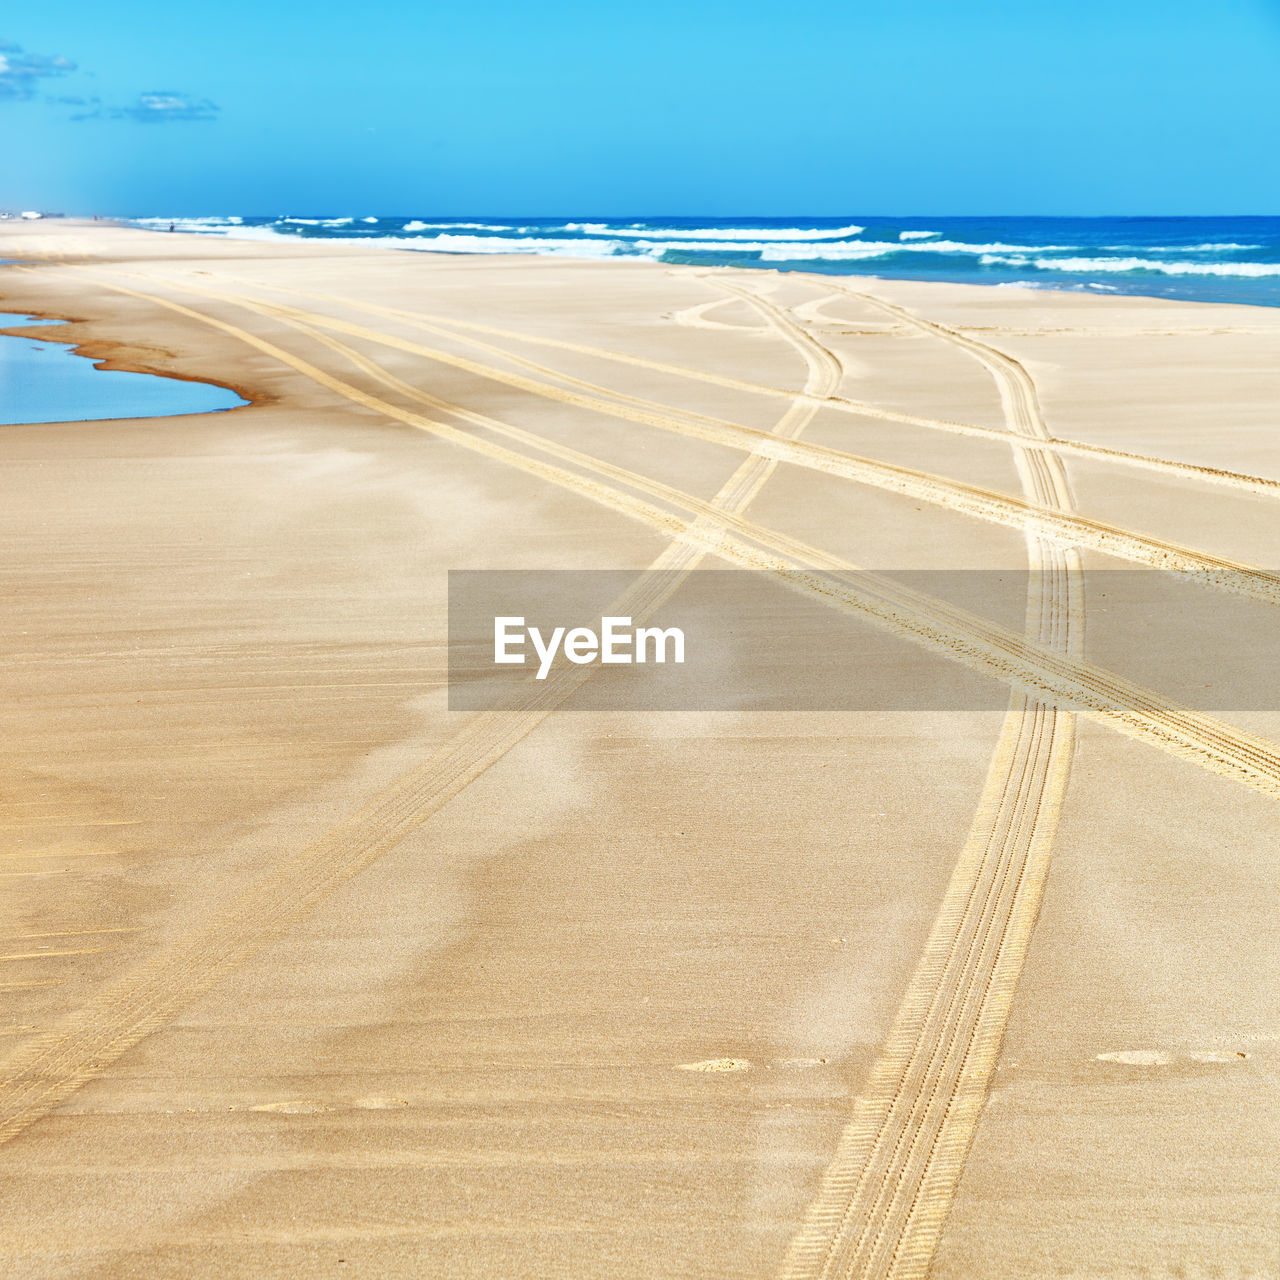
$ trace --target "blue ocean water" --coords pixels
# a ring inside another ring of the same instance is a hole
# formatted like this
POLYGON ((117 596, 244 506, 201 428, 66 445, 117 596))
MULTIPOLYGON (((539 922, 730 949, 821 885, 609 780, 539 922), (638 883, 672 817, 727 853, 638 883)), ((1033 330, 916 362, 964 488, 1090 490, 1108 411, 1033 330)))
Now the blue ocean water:
MULTIPOLYGON (((231 390, 214 385, 134 372, 97 369, 91 360, 74 353, 70 345, 20 336, 0 336, 0 425, 172 416, 223 410, 248 403, 231 390)), ((0 313, 0 329, 33 326, 56 326, 59 321, 42 321, 26 315, 0 313)))
POLYGON ((164 230, 173 222, 177 230, 253 239, 341 239, 394 248, 466 254, 525 253, 575 258, 644 258, 669 263, 740 266, 813 272, 1145 295, 1208 301, 1280 305, 1280 217, 1078 218, 1015 217, 965 218, 610 218, 384 217, 322 216, 167 218, 137 219, 135 225, 164 230))

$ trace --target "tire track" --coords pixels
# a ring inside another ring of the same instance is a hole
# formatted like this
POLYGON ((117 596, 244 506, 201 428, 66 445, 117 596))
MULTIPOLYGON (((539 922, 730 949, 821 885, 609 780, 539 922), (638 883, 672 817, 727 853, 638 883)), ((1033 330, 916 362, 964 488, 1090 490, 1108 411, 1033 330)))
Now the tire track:
MULTIPOLYGON (((1280 605, 1280 575, 1045 504, 1053 486, 1031 501, 925 472, 771 434, 725 420, 690 414, 661 413, 619 401, 563 388, 321 314, 275 304, 260 304, 281 317, 291 316, 317 327, 420 356, 554 401, 796 465, 863 484, 1052 541, 1064 549, 1085 547, 1114 557, 1198 579, 1215 588, 1280 605)), ((174 286, 236 305, 246 305, 244 298, 195 285, 174 286)), ((1040 448, 1037 460, 1026 464, 1043 473, 1046 451, 1040 448)), ((547 369, 546 373, 567 382, 581 382, 547 369)), ((809 395, 815 409, 831 402, 809 395)), ((521 358, 500 353, 504 359, 526 364, 521 358)), ((1008 445, 1009 433, 1001 433, 1000 439, 1008 445)))
MULTIPOLYGON (((891 1161, 882 1159, 877 1179, 863 1181, 863 1200, 870 1198, 870 1231, 864 1229, 852 1246, 867 1256, 865 1263, 827 1252, 840 1274, 923 1274, 936 1243, 986 1089, 1038 904, 1056 812, 1066 780, 1070 751, 1070 719, 1039 700, 1024 700, 1007 720, 991 783, 926 955, 921 978, 905 1005, 900 1022, 925 1026, 933 1038, 918 1036, 901 1075, 893 1053, 888 1054, 855 1121, 850 1150, 841 1152, 846 1164, 864 1159, 868 1140, 883 1158, 884 1112, 911 1127, 916 1141, 896 1148, 891 1161), (937 991, 938 975, 952 988, 949 1003, 927 1002, 925 993, 937 991), (881 1125, 869 1124, 868 1109, 881 1125)), ((846 1169, 827 1181, 828 1201, 852 1199, 846 1169)), ((819 1226, 831 1225, 829 1205, 820 1207, 819 1226)), ((841 1215, 835 1224, 835 1236, 852 1215, 841 1215)), ((1061 630, 1050 612, 1050 634, 1061 630)), ((839 1243, 849 1249, 848 1233, 839 1243)))
MULTIPOLYGON (((972 1054, 994 1056, 1004 1022, 990 1011, 1013 993, 1007 974, 1020 965, 1019 939, 1006 937, 994 950, 1005 968, 978 973, 975 957, 990 956, 997 921, 1007 916, 1010 895, 1025 894, 1025 878, 1038 876, 1049 845, 1042 816, 1027 802, 1010 812, 1003 780, 984 796, 984 810, 1005 814, 1003 832, 994 816, 979 814, 993 839, 967 844, 913 990, 931 993, 929 1002, 908 1000, 900 1019, 907 1026, 946 1023, 946 993, 963 983, 986 982, 987 999, 967 1022, 950 1018, 951 1035, 934 1035, 932 1056, 906 1054, 909 1070, 897 1072, 906 1036, 890 1042, 867 1101, 860 1104, 841 1148, 844 1165, 853 1168, 871 1133, 883 1130, 877 1094, 910 1095, 925 1102, 913 1124, 916 1132, 932 1137, 927 1164, 888 1262, 898 1275, 924 1274, 948 1190, 964 1154, 947 1141, 980 1106, 971 1068, 960 1072, 968 1088, 927 1093, 922 1081, 939 1076, 937 1062, 954 1064, 966 1038, 972 1054), (1038 834, 1021 876, 1008 867, 987 876, 982 892, 957 893, 953 886, 977 881, 979 867, 990 867, 992 845, 1027 843, 1026 829, 1038 834)), ((900 592, 875 598, 831 582, 818 582, 777 558, 771 566, 799 590, 826 592, 836 606, 936 644, 950 655, 1065 697, 1093 698, 1104 723, 1162 745, 1176 753, 1280 795, 1280 761, 1273 746, 1171 706, 1011 633, 1003 634, 900 592)), ((508 721, 490 731, 479 721, 469 729, 470 751, 451 750, 452 761, 429 764, 411 784, 354 817, 354 833, 316 849, 268 894, 249 895, 244 905, 251 923, 207 937, 193 991, 204 990, 420 822, 528 731, 552 708, 531 706, 527 729, 508 721)), ((10 1087, 1 1090, 0 1134, 10 1135, 75 1089, 77 1069, 84 1080, 166 1019, 174 1004, 172 982, 185 976, 168 962, 151 966, 150 983, 121 994, 105 1025, 89 1027, 76 1046, 41 1041, 34 1056, 12 1063, 38 1086, 10 1108, 10 1087)), ((997 760, 990 777, 1013 777, 1012 760, 1041 756, 1046 721, 1014 711, 1008 760, 997 760)), ((731 525, 706 514, 707 548, 754 568, 772 567, 746 544, 725 536, 731 525)), ((667 514, 603 494, 612 508, 662 527, 667 514)), ((582 477, 535 471, 529 458, 491 455, 586 494, 582 477)), ((845 1219, 838 1211, 859 1189, 846 1178, 833 1180, 835 1211, 824 1216, 837 1230, 845 1219)), ((863 1233, 857 1245, 872 1263, 887 1257, 886 1232, 863 1233)), ((896 1144, 872 1173, 881 1188, 903 1181, 889 1159, 902 1159, 896 1144)), ((381 404, 349 387, 343 394, 371 408, 381 404)), ((839 562, 815 552, 807 563, 839 568, 839 562)), ((175 308, 234 333, 235 329, 183 308, 175 308)), ((790 540, 778 540, 791 554, 808 552, 790 540)), ((388 404, 389 416, 422 426, 388 404)), ((1045 791, 1065 783, 1065 768, 1059 780, 1049 779, 1045 791)), ((282 352, 291 366, 305 373, 304 364, 282 352)), ((1015 778, 1012 790, 1025 797, 1027 789, 1015 778)), ((879 1221, 900 1221, 879 1208, 879 1221)), ((336 391, 344 385, 332 378, 325 385, 336 391)))
MULTIPOLYGON (((973 826, 953 873, 918 967, 809 1211, 783 1262, 782 1280, 922 1280, 934 1255, 994 1071, 1017 982, 1039 911, 1053 837, 1070 773, 1075 717, 1042 699, 1015 692, 1002 727, 973 826)), ((1028 535, 1028 554, 1032 580, 1027 603, 1027 631, 1042 645, 1075 657, 1081 650, 1082 582, 1077 554, 1028 535)), ((965 347, 993 373, 1012 435, 1035 442, 1048 437, 1029 374, 999 352, 965 347)), ((1072 496, 1059 458, 1034 445, 1013 446, 1025 493, 1043 505, 1067 510, 1072 496)))
POLYGON ((711 312, 724 307, 730 303, 732 299, 718 298, 672 313, 670 318, 675 323, 686 327, 701 328, 742 333, 759 333, 767 331, 767 326, 748 326, 708 319, 711 312))
MULTIPOLYGON (((557 670, 516 712, 480 714, 421 767, 384 788, 371 802, 240 896, 203 928, 158 951, 79 1011, 63 1029, 30 1039, 0 1067, 0 1143, 21 1133, 261 949, 273 942, 359 872, 403 840, 530 733, 592 675, 589 667, 557 670)), ((609 611, 646 620, 669 598, 709 550, 711 518, 718 509, 734 515, 746 508, 778 464, 754 454, 745 459, 691 524, 651 512, 651 523, 675 535, 672 542, 609 611)), ((774 429, 793 439, 813 417, 813 407, 796 400, 774 429)), ((812 374, 806 389, 819 393, 835 387, 812 374)), ((222 323, 219 327, 247 340, 252 336, 222 323)), ((279 350, 257 340, 251 344, 271 355, 279 350)), ((190 310, 152 299, 191 316, 190 310)), ((333 391, 343 384, 327 380, 333 391)))
MULTIPOLYGON (((463 342, 460 331, 480 333, 638 367, 749 394, 786 398, 792 394, 784 389, 578 343, 458 319, 355 301, 333 295, 222 275, 218 278, 271 291, 338 304, 360 312, 384 316, 430 332, 442 333, 463 342)), ((1249 491, 1264 497, 1280 498, 1280 479, 1261 477, 1219 468, 1184 462, 1057 437, 1046 431, 1045 446, 1058 454, 1166 474, 1173 478, 1249 491)), ((880 419, 920 428, 982 439, 1007 446, 1009 431, 897 411, 834 395, 817 405, 830 411, 880 419)), ((627 397, 652 409, 672 413, 672 407, 650 400, 627 397)), ((560 378, 566 376, 534 362, 521 362, 544 371, 545 376, 560 378)), ((606 388, 573 380, 577 384, 610 394, 606 388)), ((858 296, 837 285, 836 291, 858 296)), ((493 352, 501 349, 478 343, 493 352)))
MULTIPOLYGON (((910 589, 782 533, 758 525, 660 483, 569 450, 578 464, 705 518, 711 527, 704 549, 737 566, 771 572, 786 585, 846 613, 866 619, 1032 696, 1047 696, 1118 731, 1269 794, 1280 794, 1280 748, 1267 740, 1206 716, 1075 656, 1055 650, 979 616, 910 589)), ((674 513, 563 468, 552 467, 439 422, 413 414, 335 378, 289 352, 235 326, 162 298, 108 283, 107 287, 144 299, 234 335, 348 399, 409 425, 568 489, 673 537, 691 528, 674 513)), ((537 435, 485 418, 528 446, 560 456, 563 448, 537 435)), ((265 316, 271 313, 261 304, 239 299, 234 304, 265 316)))
MULTIPOLYGON (((735 565, 772 572, 783 584, 852 616, 869 620, 982 672, 1070 704, 1077 701, 1103 723, 1280 799, 1280 750, 1263 740, 1228 728, 1015 634, 884 581, 814 576, 813 569, 836 573, 851 566, 813 549, 709 508, 694 522, 576 473, 478 438, 369 394, 246 330, 162 298, 108 283, 112 288, 226 332, 351 401, 585 497, 735 565), (747 535, 779 546, 779 553, 754 545, 747 535)), ((6 1062, 0 1086, 0 1140, 20 1132, 312 909, 343 883, 414 830, 527 734, 586 678, 586 667, 556 671, 518 712, 481 714, 437 754, 232 903, 214 923, 153 958, 106 991, 59 1031, 30 1040, 6 1062)), ((678 571, 652 574, 634 603, 635 617, 653 600, 664 600, 678 571)))

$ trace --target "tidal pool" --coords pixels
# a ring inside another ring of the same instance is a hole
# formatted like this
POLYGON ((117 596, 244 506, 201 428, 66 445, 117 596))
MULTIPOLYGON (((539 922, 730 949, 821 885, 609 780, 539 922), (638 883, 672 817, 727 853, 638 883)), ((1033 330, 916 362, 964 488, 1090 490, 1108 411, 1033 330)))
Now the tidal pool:
MULTIPOLYGON (((249 403, 229 388, 144 373, 97 369, 91 359, 76 354, 68 344, 0 334, 0 425, 159 417, 222 411, 249 403)), ((0 329, 29 326, 58 326, 63 321, 42 320, 22 314, 0 313, 0 329)))

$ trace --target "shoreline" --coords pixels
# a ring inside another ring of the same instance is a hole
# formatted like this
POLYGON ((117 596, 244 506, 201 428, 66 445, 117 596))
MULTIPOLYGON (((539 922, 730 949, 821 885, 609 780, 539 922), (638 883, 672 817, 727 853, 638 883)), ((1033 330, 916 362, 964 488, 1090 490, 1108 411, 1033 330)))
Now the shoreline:
MULTIPOLYGON (((282 237, 269 240, 240 240, 180 231, 172 233, 143 231, 128 220, 101 219, 96 222, 76 217, 48 217, 27 226, 56 225, 88 230, 112 229, 163 237, 166 244, 176 237, 199 245, 224 240, 231 243, 252 244, 305 252, 314 245, 333 246, 334 256, 342 256, 349 245, 357 258, 366 253, 407 253, 416 257, 456 263, 499 264, 514 267, 532 262, 625 267, 631 263, 661 271, 699 270, 682 264, 672 265, 639 258, 573 258, 549 255, 493 254, 480 255, 366 245, 359 241, 289 240, 282 237)), ((1280 303, 1207 301, 1199 299, 1162 297, 1139 293, 1092 293, 1031 283, 989 283, 911 277, 862 275, 836 276, 789 267, 758 266, 754 267, 718 266, 704 269, 712 273, 747 274, 759 272, 812 279, 815 285, 839 280, 871 289, 878 284, 933 287, 943 290, 978 290, 977 303, 988 290, 1012 294, 1019 290, 1045 299, 1045 304, 1083 298, 1104 303, 1110 301, 1119 306, 1137 302, 1159 306, 1223 309, 1241 308, 1268 313, 1280 308, 1280 303)), ((82 341, 62 337, 48 340, 66 343, 101 367, 209 383, 234 391, 251 405, 272 403, 265 391, 252 394, 248 388, 223 379, 183 373, 172 366, 162 369, 158 358, 149 363, 125 350, 125 344, 91 336, 82 341)), ((24 306, 21 311, 69 327, 92 324, 94 320, 24 306)), ((39 258, 7 260, 19 268, 39 268, 42 264, 39 258)), ((153 357, 167 358, 163 350, 150 349, 153 357)), ((0 282, 13 279, 0 273, 0 282)), ((0 225, 0 236, 8 229, 0 225)))
MULTIPOLYGON (((873 570, 1042 568, 1056 592, 1041 645, 1052 651, 1064 616, 1103 654, 1122 626, 1073 586, 1073 565, 1116 567, 1120 528, 1158 550, 1268 567, 1280 563, 1276 496, 1052 451, 1061 441, 1280 479, 1275 308, 758 269, 629 268, 635 260, 383 253, 315 239, 294 245, 49 220, 0 229, 1 252, 50 255, 0 278, 4 311, 74 316, 72 344, 119 367, 229 386, 251 403, 207 416, 11 426, 0 437, 14 498, 0 525, 12 591, 0 669, 16 724, 2 770, 14 856, 6 935, 72 941, 13 945, 15 1023, 0 1121, 18 1176, 0 1199, 12 1274, 118 1265, 202 1276, 355 1266, 370 1274, 686 1274, 713 1258, 723 1274, 777 1275, 849 1182, 852 1123, 905 1137, 901 1186, 924 1186, 933 1235, 904 1236, 942 1279, 1136 1273, 1157 1258, 1182 1268, 1272 1266, 1274 998, 1260 977, 1276 968, 1274 797, 1194 754, 1200 730, 1157 702, 1136 710, 1133 734, 1035 698, 1019 712, 523 713, 517 722, 447 711, 447 570, 716 568, 804 556, 873 570), (965 1100, 931 1138, 887 1086, 903 1042, 939 1066, 917 1086, 965 1100), (92 1180, 83 1203, 56 1190, 73 1162, 92 1180), (933 1052, 925 1005, 966 1054, 933 1052), (935 961, 956 996, 931 1004, 935 961), (1186 750, 1153 748, 1156 731, 1184 733, 1186 750), (974 972, 945 968, 967 945, 974 972)), ((1261 772, 1280 762, 1280 712, 1262 706, 1212 731, 1261 772)), ((884 1230, 915 1230, 871 1202, 857 1212, 884 1230)))
MULTIPOLYGON (((549 218, 428 220, 400 217, 267 218, 234 216, 176 219, 178 227, 192 233, 280 243, 338 240, 375 246, 480 256, 507 251, 572 260, 619 258, 658 261, 663 265, 792 271, 858 277, 867 269, 873 278, 1053 288, 1066 291, 1271 306, 1280 305, 1280 291, 1271 281, 1280 274, 1280 220, 1273 218, 959 218, 907 219, 777 218, 566 220, 549 218)), ((141 229, 164 230, 166 219, 134 219, 141 229)))
MULTIPOLYGON (((48 333, 47 328, 68 328, 90 324, 89 320, 72 316, 47 314, 32 310, 20 313, 34 318, 35 323, 0 326, 0 337, 30 338, 37 341, 69 347, 71 354, 90 361, 96 370, 137 373, 232 391, 246 403, 225 407, 191 411, 198 413, 223 413, 252 406, 255 401, 234 387, 182 372, 162 372, 152 365, 146 368, 136 356, 121 355, 118 344, 106 339, 85 338, 77 339, 48 333)), ((75 422, 92 421, 128 421, 127 417, 51 420, 75 422)), ((34 425, 27 423, 0 423, 0 427, 34 425)))

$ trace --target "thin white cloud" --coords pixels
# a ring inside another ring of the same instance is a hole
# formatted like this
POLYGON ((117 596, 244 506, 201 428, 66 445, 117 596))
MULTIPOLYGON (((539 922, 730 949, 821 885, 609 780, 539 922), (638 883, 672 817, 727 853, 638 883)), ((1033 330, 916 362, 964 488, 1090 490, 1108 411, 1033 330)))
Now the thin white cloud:
POLYGON ((96 106, 92 109, 72 116, 72 120, 89 120, 102 119, 125 120, 148 124, 211 121, 216 119, 219 109, 216 103, 174 90, 159 90, 139 94, 134 102, 124 106, 96 106))
MULTIPOLYGON (((139 93, 130 103, 118 104, 103 103, 100 97, 81 93, 45 94, 44 99, 49 105, 79 108, 70 118, 75 121, 100 120, 128 120, 141 123, 179 123, 215 120, 220 109, 211 100, 176 90, 161 89, 139 93)), ((77 70, 77 64, 65 56, 27 53, 13 41, 0 39, 0 101, 28 101, 35 98, 42 82, 67 75, 77 70)))
POLYGON ((8 41, 0 40, 0 100, 28 100, 33 97, 41 80, 64 75, 76 69, 76 64, 62 55, 25 54, 20 46, 8 41))

